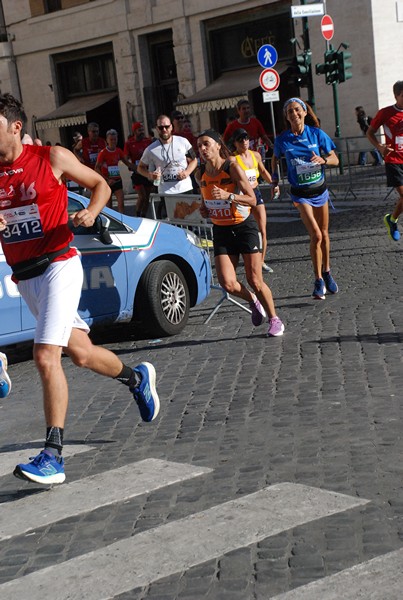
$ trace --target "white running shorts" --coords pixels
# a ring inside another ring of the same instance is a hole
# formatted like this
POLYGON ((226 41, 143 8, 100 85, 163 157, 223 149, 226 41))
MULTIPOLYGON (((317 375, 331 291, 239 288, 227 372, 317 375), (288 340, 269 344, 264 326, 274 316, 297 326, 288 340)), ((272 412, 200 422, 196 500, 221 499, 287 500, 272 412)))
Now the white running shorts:
POLYGON ((72 328, 79 328, 89 333, 89 327, 78 314, 78 307, 82 290, 83 280, 83 271, 79 255, 66 260, 53 262, 42 275, 23 281, 19 281, 18 286, 19 291, 37 322, 34 342, 66 347, 71 334, 72 328))

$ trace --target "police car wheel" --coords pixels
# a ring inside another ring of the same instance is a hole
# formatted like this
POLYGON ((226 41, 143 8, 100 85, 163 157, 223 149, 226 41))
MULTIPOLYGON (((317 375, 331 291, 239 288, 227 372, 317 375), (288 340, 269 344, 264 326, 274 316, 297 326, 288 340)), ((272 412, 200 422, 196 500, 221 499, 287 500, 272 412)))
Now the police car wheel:
POLYGON ((137 307, 141 314, 140 320, 144 329, 153 336, 166 336, 178 334, 185 326, 188 320, 190 305, 189 292, 185 277, 177 265, 170 261, 162 260, 150 264, 145 270, 140 281, 136 297, 134 319, 140 316, 136 312, 137 307))

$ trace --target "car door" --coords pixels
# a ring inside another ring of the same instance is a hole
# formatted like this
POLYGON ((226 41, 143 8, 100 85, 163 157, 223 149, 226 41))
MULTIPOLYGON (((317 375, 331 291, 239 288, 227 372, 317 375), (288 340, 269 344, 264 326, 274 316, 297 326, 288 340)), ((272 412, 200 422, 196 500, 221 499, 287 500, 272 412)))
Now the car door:
POLYGON ((4 255, 0 244, 0 331, 0 342, 8 343, 3 339, 3 336, 12 333, 21 331, 22 324, 21 319, 21 298, 16 285, 11 279, 11 270, 5 261, 4 255))
MULTIPOLYGON (((90 323, 98 321, 119 319, 126 312, 127 304, 127 271, 126 262, 120 236, 127 231, 124 225, 118 220, 108 214, 108 228, 111 243, 107 244, 103 242, 100 235, 95 232, 94 228, 71 227, 75 237, 72 244, 76 246, 80 252, 84 273, 83 289, 79 307, 80 315, 90 323)), ((77 196, 69 195, 69 201, 68 208, 69 214, 82 210, 84 206, 77 196)))

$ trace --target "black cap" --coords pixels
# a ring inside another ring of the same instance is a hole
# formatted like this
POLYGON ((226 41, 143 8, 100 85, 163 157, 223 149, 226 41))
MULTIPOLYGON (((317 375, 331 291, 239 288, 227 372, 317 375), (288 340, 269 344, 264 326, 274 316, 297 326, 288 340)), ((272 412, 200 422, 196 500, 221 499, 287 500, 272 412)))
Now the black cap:
POLYGON ((242 139, 247 138, 249 139, 249 135, 247 131, 246 130, 242 128, 239 128, 235 130, 232 136, 232 138, 234 141, 238 141, 242 139))
POLYGON ((203 131, 197 136, 198 138, 206 136, 211 138, 218 143, 221 144, 223 143, 220 134, 216 131, 212 129, 207 129, 203 131))

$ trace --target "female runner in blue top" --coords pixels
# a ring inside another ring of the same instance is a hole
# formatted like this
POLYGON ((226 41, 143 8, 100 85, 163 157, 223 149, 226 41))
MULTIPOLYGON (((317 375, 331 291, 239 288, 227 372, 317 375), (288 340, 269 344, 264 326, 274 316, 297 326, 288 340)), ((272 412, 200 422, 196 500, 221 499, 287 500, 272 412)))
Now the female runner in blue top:
MULTIPOLYGON (((329 136, 320 129, 318 120, 311 107, 299 98, 290 98, 285 103, 283 109, 287 129, 275 139, 272 161, 272 178, 275 183, 279 178, 277 167, 281 156, 285 157, 287 165, 288 179, 291 186, 291 198, 294 204, 298 208, 302 220, 310 236, 310 252, 315 275, 313 298, 323 300, 327 291, 334 294, 338 292, 338 287, 330 272, 330 243, 328 230, 329 222, 329 214, 328 205, 329 195, 326 185, 324 171, 326 165, 337 166, 339 162, 338 158, 334 151, 335 145, 329 136)), ((278 191, 278 183, 274 191, 278 191)))

